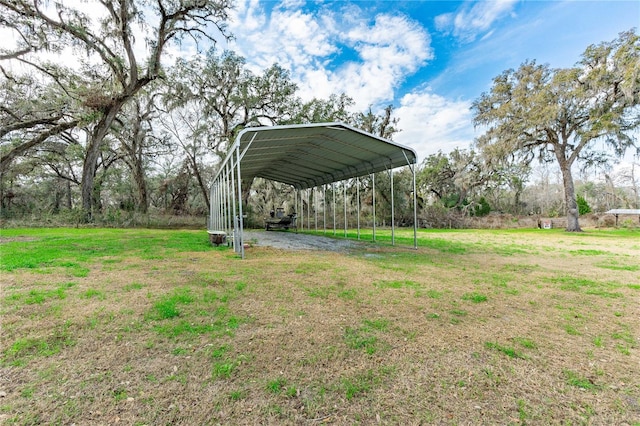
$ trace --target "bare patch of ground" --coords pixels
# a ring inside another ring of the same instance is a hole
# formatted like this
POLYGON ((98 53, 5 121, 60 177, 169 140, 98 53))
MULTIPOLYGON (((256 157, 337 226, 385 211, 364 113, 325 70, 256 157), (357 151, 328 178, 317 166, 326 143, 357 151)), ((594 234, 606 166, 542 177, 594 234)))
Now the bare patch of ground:
POLYGON ((363 244, 353 240, 332 238, 324 236, 296 233, 289 231, 244 230, 244 234, 245 242, 260 247, 270 247, 288 250, 319 250, 341 252, 347 251, 363 244))
POLYGON ((12 237, 8 237, 0 236, 0 244, 2 244, 12 242, 27 242, 36 241, 37 239, 36 237, 18 236, 12 237))

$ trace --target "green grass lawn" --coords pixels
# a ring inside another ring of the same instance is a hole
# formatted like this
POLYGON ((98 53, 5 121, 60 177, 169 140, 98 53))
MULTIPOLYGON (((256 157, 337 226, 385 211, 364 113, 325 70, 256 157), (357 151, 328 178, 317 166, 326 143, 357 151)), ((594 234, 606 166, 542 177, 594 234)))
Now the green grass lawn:
MULTIPOLYGON (((279 250, 267 247, 248 247, 244 261, 226 247, 210 247, 206 231, 107 229, 0 229, 1 316, 0 367, 0 423, 9 425, 62 424, 395 424, 640 424, 640 232, 631 230, 589 230, 577 234, 554 230, 419 230, 418 250, 413 249, 413 230, 395 230, 396 247, 390 246, 390 230, 376 230, 376 244, 365 244, 347 253, 279 250)), ((361 240, 371 239, 370 231, 363 230, 361 240)))

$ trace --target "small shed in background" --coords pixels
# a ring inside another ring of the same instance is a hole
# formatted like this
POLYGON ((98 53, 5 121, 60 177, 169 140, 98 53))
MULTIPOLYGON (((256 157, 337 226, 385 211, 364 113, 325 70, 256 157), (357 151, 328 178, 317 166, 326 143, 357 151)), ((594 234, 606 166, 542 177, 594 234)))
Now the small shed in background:
POLYGON ((618 220, 620 215, 638 216, 639 224, 640 222, 640 209, 612 209, 604 213, 609 214, 611 214, 615 216, 615 225, 618 226, 618 220))

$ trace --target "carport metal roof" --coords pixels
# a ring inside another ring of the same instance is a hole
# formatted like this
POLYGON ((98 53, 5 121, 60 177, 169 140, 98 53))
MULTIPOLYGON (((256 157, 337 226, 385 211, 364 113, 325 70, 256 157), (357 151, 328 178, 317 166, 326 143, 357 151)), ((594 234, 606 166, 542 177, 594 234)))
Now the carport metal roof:
POLYGON ((242 177, 247 178, 259 177, 289 184, 298 189, 308 188, 391 169, 416 163, 416 154, 414 150, 357 129, 342 123, 319 123, 313 124, 245 128, 237 137, 234 146, 230 151, 230 156, 236 146, 239 146, 242 177))

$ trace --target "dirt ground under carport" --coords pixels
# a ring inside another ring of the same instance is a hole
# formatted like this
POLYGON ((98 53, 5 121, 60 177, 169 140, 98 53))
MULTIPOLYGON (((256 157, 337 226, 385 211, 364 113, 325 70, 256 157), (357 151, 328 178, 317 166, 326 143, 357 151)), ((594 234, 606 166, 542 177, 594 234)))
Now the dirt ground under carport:
POLYGON ((303 234, 289 231, 244 230, 244 242, 254 246, 260 246, 271 247, 290 250, 322 250, 327 251, 342 252, 351 250, 366 243, 359 241, 332 238, 323 236, 303 234))

